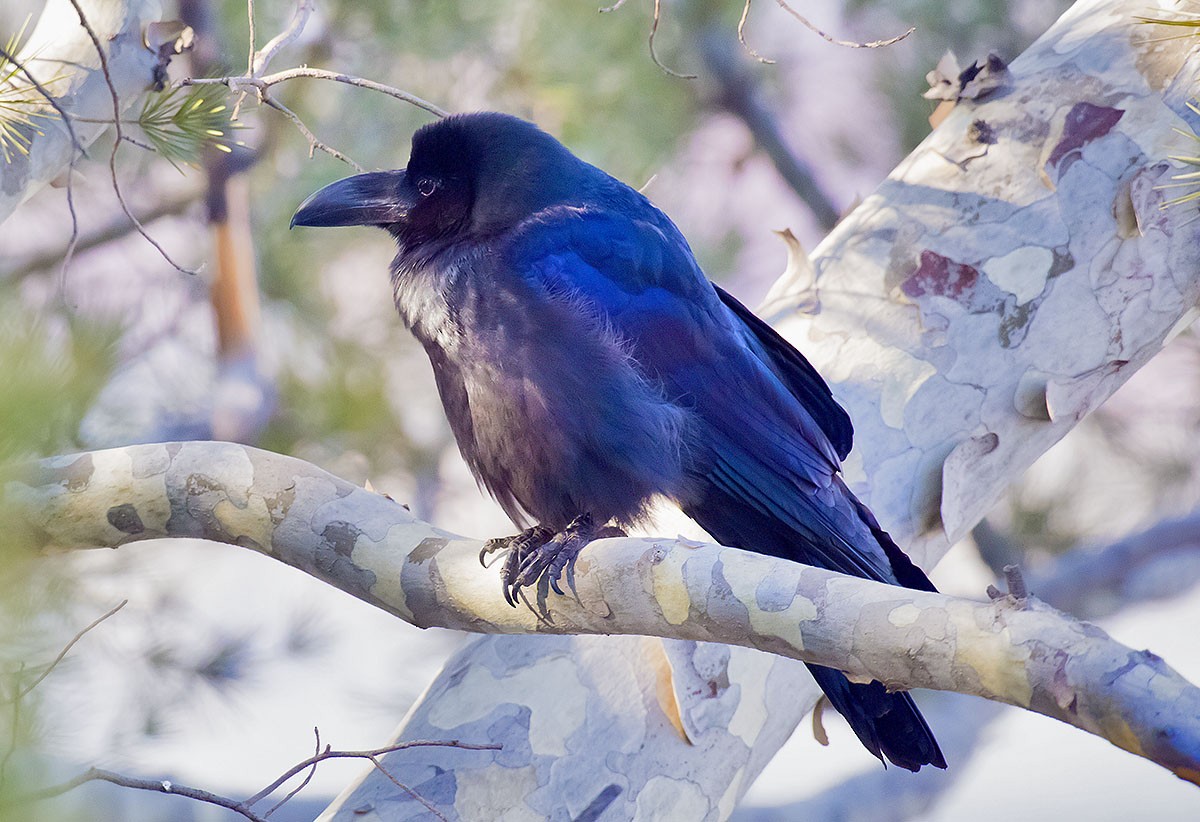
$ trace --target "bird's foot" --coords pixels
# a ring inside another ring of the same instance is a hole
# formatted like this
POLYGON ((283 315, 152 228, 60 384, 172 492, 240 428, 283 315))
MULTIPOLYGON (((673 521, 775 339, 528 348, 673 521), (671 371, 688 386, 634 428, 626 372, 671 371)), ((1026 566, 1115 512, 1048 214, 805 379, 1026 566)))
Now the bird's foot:
POLYGON ((502 588, 506 602, 515 607, 519 598, 540 618, 549 620, 546 602, 550 589, 561 596, 565 594, 558 583, 564 576, 571 591, 575 594, 574 565, 581 550, 595 539, 625 535, 619 528, 608 526, 597 527, 589 514, 577 516, 562 532, 556 533, 543 526, 537 526, 514 536, 488 541, 481 552, 481 562, 487 554, 499 551, 507 553, 501 573, 502 588), (536 608, 526 597, 523 589, 536 585, 536 608))

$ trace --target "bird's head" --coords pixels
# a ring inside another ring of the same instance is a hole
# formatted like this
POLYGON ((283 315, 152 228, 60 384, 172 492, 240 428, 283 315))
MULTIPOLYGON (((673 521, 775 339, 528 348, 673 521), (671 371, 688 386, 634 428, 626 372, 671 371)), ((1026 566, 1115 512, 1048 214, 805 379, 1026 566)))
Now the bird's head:
POLYGON ((392 232, 404 250, 464 238, 482 238, 502 232, 548 206, 579 203, 594 188, 596 170, 574 157, 564 146, 532 124, 506 114, 476 113, 452 116, 423 127, 414 134, 409 162, 405 169, 360 174, 334 182, 311 195, 294 214, 291 225, 316 226, 374 225, 392 232))

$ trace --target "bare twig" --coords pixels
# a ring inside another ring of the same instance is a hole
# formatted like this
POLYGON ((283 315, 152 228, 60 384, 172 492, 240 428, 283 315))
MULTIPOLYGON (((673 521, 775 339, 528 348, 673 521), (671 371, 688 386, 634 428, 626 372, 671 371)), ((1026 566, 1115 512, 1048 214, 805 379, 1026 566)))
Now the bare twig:
POLYGON ((267 786, 245 801, 246 807, 251 807, 264 799, 296 775, 313 765, 332 758, 347 758, 372 759, 396 751, 418 747, 450 747, 468 750, 499 750, 501 746, 494 744, 485 744, 481 745, 453 740, 440 741, 434 740, 415 740, 396 744, 373 750, 359 751, 334 751, 327 745, 324 750, 295 765, 267 786))
POLYGON ((255 11, 254 0, 246 0, 247 6, 248 28, 248 45, 247 74, 252 76, 254 73, 256 52, 256 34, 255 11))
POLYGON ((128 604, 129 600, 125 599, 75 634, 71 640, 64 646, 53 661, 28 685, 17 692, 10 701, 19 702, 36 688, 58 665, 79 640, 85 635, 115 614, 128 604))
POLYGON ((447 116, 448 112, 425 100, 403 90, 384 84, 339 72, 303 66, 258 77, 250 76, 230 76, 218 78, 183 78, 175 84, 179 86, 224 85, 238 92, 253 89, 260 93, 277 84, 299 78, 306 78, 328 80, 383 93, 427 111, 439 117, 447 116))
MULTIPOLYGON (((85 230, 75 238, 74 249, 69 245, 65 250, 60 246, 45 246, 10 260, 11 264, 2 279, 11 282, 37 272, 46 270, 62 259, 66 253, 78 253, 123 237, 136 229, 123 216, 115 214, 100 226, 85 230)), ((198 200, 204 193, 194 188, 162 195, 152 206, 136 208, 139 220, 144 226, 161 218, 180 214, 198 200)))
MULTIPOLYGON (((252 56, 248 72, 250 76, 261 76, 277 53, 292 43, 302 34, 304 28, 315 9, 315 3, 311 0, 299 0, 297 7, 287 27, 272 39, 259 52, 253 52, 253 38, 251 42, 252 56)), ((253 7, 251 2, 251 21, 253 7)))
MULTIPOLYGON (((299 788, 291 793, 262 816, 253 810, 253 806, 260 802, 297 774, 327 759, 354 758, 369 760, 386 776, 441 818, 445 819, 433 806, 409 788, 398 782, 385 771, 378 761, 378 757, 395 751, 417 747, 451 747, 468 750, 501 750, 497 744, 474 744, 451 740, 444 741, 416 740, 365 751, 335 751, 328 746, 293 767, 261 791, 246 800, 237 800, 200 789, 166 780, 150 780, 137 778, 94 767, 61 784, 26 794, 0 804, 0 808, 22 806, 62 795, 90 781, 103 781, 125 787, 180 796, 229 809, 254 822, 267 822, 267 817, 281 805, 297 793, 299 788)), ((307 784, 311 773, 301 786, 307 784)))
POLYGON ((0 807, 12 807, 30 804, 59 796, 91 781, 102 781, 129 788, 179 796, 226 808, 239 814, 252 822, 266 822, 265 817, 258 815, 243 803, 233 799, 196 788, 166 780, 159 781, 136 778, 94 767, 64 783, 18 797, 0 807))
POLYGON ((447 112, 433 104, 403 90, 377 82, 337 72, 303 66, 267 75, 263 74, 276 55, 300 36, 315 9, 314 0, 298 0, 296 8, 287 26, 260 49, 255 49, 256 37, 255 9, 252 0, 247 4, 249 31, 249 52, 246 71, 243 75, 214 78, 183 78, 175 83, 176 88, 185 86, 224 85, 237 94, 231 119, 235 121, 240 117, 241 108, 248 94, 253 92, 260 103, 278 111, 286 116, 308 141, 310 159, 319 150, 350 165, 361 172, 364 168, 344 154, 319 140, 294 111, 268 96, 267 92, 272 86, 301 77, 328 80, 380 92, 425 110, 439 117, 445 117, 447 112))
POLYGON ((75 166, 80 156, 87 157, 87 152, 75 129, 72 119, 54 96, 32 75, 24 64, 0 46, 0 55, 17 67, 38 92, 58 114, 66 129, 74 149, 69 162, 66 181, 66 192, 68 209, 71 221, 71 232, 67 248, 60 267, 60 294, 65 295, 65 278, 79 238, 79 222, 74 203, 73 188, 75 166))
POLYGON ((126 200, 120 186, 116 166, 116 160, 119 149, 123 142, 120 99, 109 68, 107 55, 78 0, 70 0, 83 27, 92 41, 100 63, 100 67, 112 99, 115 139, 109 158, 109 166, 113 189, 119 203, 127 217, 146 241, 150 243, 171 266, 182 273, 192 275, 198 272, 183 267, 176 263, 166 251, 145 229, 133 213, 126 200))
POLYGON ((868 42, 860 42, 837 39, 828 34, 816 26, 792 7, 784 0, 776 0, 777 4, 811 31, 830 43, 850 48, 877 48, 892 45, 906 38, 915 31, 915 27, 911 27, 900 35, 887 39, 868 42))
POLYGON ((821 227, 828 231, 837 224, 840 214, 832 199, 823 188, 810 164, 789 145, 782 126, 761 90, 759 78, 738 57, 737 48, 724 30, 711 25, 698 34, 700 52, 709 76, 714 77, 716 89, 715 102, 724 109, 739 118, 750 132, 758 148, 766 154, 782 178, 808 207, 821 227))
POLYGON ((775 60, 764 57, 748 44, 745 38, 744 30, 747 22, 752 0, 746 0, 737 28, 737 32, 738 40, 746 51, 753 57, 760 62, 766 64, 774 64, 775 60))
POLYGON ((365 168, 343 153, 319 140, 299 117, 287 107, 273 98, 263 94, 260 98, 262 103, 284 114, 306 138, 309 144, 309 154, 310 160, 314 155, 315 150, 319 150, 350 165, 360 173, 364 172, 365 168))
MULTIPOLYGON (((290 791, 280 800, 266 812, 265 817, 269 817, 277 810, 289 801, 307 786, 315 774, 319 763, 314 762, 309 769, 308 772, 298 786, 290 791)), ((321 742, 319 728, 314 726, 315 743, 314 756, 319 755, 321 751, 321 742)))
POLYGON ((597 10, 601 13, 610 13, 618 10, 625 4, 626 0, 616 0, 616 2, 609 6, 600 8, 597 10))
POLYGON ((653 61, 662 71, 672 76, 683 79, 696 79, 696 75, 692 74, 681 73, 671 69, 662 63, 656 54, 655 45, 655 39, 661 15, 661 0, 654 0, 653 15, 652 24, 648 40, 650 54, 653 61))
MULTIPOLYGON (((75 644, 86 634, 119 611, 127 604, 129 600, 123 600, 116 606, 76 633, 72 638, 61 650, 56 657, 29 685, 23 688, 18 685, 15 694, 5 702, 12 705, 12 724, 9 745, 0 761, 0 783, 3 783, 8 764, 17 747, 18 733, 20 723, 22 702, 59 664, 75 644)), ((24 663, 16 673, 15 682, 19 683, 24 672, 24 663)))

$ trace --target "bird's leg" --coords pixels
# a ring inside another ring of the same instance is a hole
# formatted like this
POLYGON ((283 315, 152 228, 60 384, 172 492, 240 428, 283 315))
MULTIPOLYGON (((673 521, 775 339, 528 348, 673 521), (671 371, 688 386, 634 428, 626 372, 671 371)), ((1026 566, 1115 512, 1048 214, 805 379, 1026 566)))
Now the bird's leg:
POLYGON ((543 617, 547 617, 546 600, 550 588, 560 595, 565 595, 558 583, 565 571, 568 585, 574 593, 574 563, 581 550, 593 540, 613 536, 623 536, 624 532, 612 526, 597 527, 590 514, 582 514, 571 521, 566 528, 556 534, 540 526, 546 537, 540 539, 535 536, 523 540, 534 528, 513 539, 502 572, 502 581, 506 602, 515 606, 525 587, 537 584, 537 609, 531 609, 543 617))

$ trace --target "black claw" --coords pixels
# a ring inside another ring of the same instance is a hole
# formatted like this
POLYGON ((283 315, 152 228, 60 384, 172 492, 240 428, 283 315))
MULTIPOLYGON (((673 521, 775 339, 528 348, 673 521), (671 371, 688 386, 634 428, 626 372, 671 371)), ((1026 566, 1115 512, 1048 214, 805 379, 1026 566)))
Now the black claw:
POLYGON ((566 596, 560 582, 565 574, 568 589, 578 598, 575 583, 575 562, 582 549, 592 540, 602 537, 623 535, 622 530, 612 527, 597 528, 590 514, 582 514, 571 521, 566 528, 556 534, 544 526, 536 526, 511 537, 489 540, 480 551, 480 561, 486 567, 490 567, 485 558, 493 552, 505 557, 500 574, 504 599, 513 608, 521 601, 543 621, 551 622, 546 601, 552 589, 558 596, 566 596), (530 602, 524 591, 533 586, 536 594, 536 606, 530 602))

